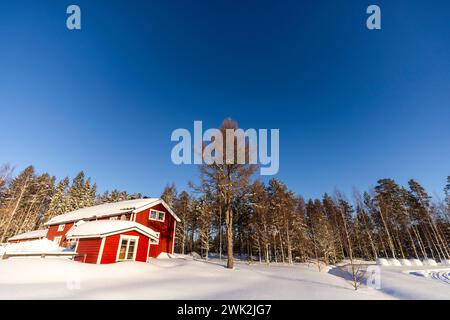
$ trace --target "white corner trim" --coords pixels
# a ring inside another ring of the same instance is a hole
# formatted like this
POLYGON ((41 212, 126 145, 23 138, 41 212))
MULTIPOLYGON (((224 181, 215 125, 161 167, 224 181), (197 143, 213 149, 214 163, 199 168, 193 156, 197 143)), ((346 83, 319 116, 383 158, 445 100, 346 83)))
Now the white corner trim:
POLYGON ((177 220, 175 220, 174 223, 174 227, 172 239, 172 250, 171 254, 174 254, 175 237, 176 235, 176 228, 177 220))
POLYGON ((102 239, 101 245, 100 247, 98 256, 97 261, 97 262, 95 263, 100 264, 102 257, 104 249, 104 248, 106 237, 105 237, 103 238, 102 239))
POLYGON ((150 251, 151 240, 152 239, 148 238, 148 246, 146 260, 147 261, 149 257, 150 251))

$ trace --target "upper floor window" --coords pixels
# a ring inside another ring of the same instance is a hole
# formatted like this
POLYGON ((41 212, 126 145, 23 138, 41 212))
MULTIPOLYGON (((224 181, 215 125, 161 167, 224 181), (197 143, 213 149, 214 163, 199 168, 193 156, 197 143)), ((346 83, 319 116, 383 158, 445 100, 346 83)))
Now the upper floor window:
POLYGON ((66 224, 61 224, 59 225, 58 226, 57 231, 59 232, 64 231, 65 225, 66 224))
POLYGON ((152 220, 163 222, 164 222, 165 218, 165 212, 156 210, 150 210, 150 212, 149 219, 152 220))

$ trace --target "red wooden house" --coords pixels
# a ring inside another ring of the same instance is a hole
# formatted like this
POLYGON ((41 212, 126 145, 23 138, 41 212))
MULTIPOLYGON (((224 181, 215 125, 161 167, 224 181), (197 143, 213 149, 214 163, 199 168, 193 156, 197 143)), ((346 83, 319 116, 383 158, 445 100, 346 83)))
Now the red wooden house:
POLYGON ((151 229, 143 225, 133 221, 109 220, 101 220, 81 223, 67 232, 66 236, 68 240, 76 240, 75 251, 82 256, 84 262, 102 264, 126 261, 135 261, 146 262, 149 256, 151 246, 157 246, 159 239, 159 234, 151 229))
POLYGON ((146 261, 148 257, 156 257, 162 253, 173 253, 174 246, 176 222, 180 220, 167 204, 162 199, 154 198, 122 201, 114 203, 109 203, 81 209, 54 217, 45 224, 48 228, 47 238, 57 243, 61 246, 74 246, 77 252, 82 251, 90 257, 85 262, 98 263, 109 263, 124 260, 122 259, 113 259, 112 252, 120 253, 123 245, 126 249, 126 254, 131 248, 137 252, 133 252, 134 260, 141 261, 146 261), (114 223, 90 223, 94 221, 120 221, 134 224, 114 223), (91 234, 81 235, 82 230, 90 229, 91 234), (135 242, 127 240, 122 242, 120 239, 139 239, 135 242), (106 225, 113 229, 105 231, 106 225), (102 243, 104 247, 100 250, 102 243), (145 252, 145 259, 142 258, 145 252))

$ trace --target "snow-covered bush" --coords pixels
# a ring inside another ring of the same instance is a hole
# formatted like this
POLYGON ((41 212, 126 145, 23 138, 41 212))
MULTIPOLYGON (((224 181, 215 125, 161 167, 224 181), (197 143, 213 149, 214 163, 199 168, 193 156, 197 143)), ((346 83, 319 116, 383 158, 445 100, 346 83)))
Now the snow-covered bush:
POLYGON ((407 259, 399 259, 399 263, 400 262, 402 266, 412 266, 412 263, 407 259))
POLYGON ((202 257, 196 252, 191 252, 189 255, 193 257, 195 259, 202 259, 202 257))
POLYGON ((424 259, 423 262, 424 265, 429 266, 437 266, 437 264, 435 260, 433 259, 431 259, 427 258, 429 259, 424 259))
POLYGON ((410 259, 409 260, 412 266, 423 266, 423 265, 422 261, 418 259, 412 259, 414 258, 410 259))
POLYGON ((385 266, 389 266, 390 265, 387 259, 383 258, 378 258, 376 262, 377 265, 385 266))
POLYGON ((389 264, 392 266, 401 266, 401 263, 399 262, 400 261, 394 258, 390 258, 389 260, 389 264))

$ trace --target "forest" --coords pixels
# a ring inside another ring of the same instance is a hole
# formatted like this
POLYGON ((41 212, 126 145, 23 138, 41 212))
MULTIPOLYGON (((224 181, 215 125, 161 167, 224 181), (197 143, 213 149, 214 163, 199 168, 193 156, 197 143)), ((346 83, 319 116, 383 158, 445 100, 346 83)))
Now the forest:
MULTIPOLYGON (((241 164, 201 164, 199 168, 198 184, 190 183, 188 190, 178 191, 175 185, 167 185, 160 196, 170 205, 182 221, 177 223, 175 251, 184 254, 195 252, 205 258, 214 255, 227 260, 227 267, 232 268, 235 256, 250 262, 273 263, 289 263, 311 261, 332 264, 347 259, 357 259, 373 260, 381 257, 398 258, 432 258, 437 260, 450 259, 450 176, 443 180, 444 199, 433 199, 419 182, 411 178, 406 187, 389 178, 379 179, 372 189, 362 192, 354 191, 350 198, 336 189, 332 194, 324 193, 320 199, 306 199, 292 190, 283 182, 275 178, 265 183, 255 176, 256 166, 241 164)), ((13 235, 42 228, 45 222, 57 215, 92 205, 145 197, 141 194, 131 194, 116 189, 99 194, 95 183, 81 171, 72 181, 67 177, 59 179, 47 173, 37 173, 32 165, 15 175, 11 165, 2 165, 0 169, 0 244, 13 235)), ((227 119, 222 125, 221 129, 238 127, 234 121, 227 119)))

